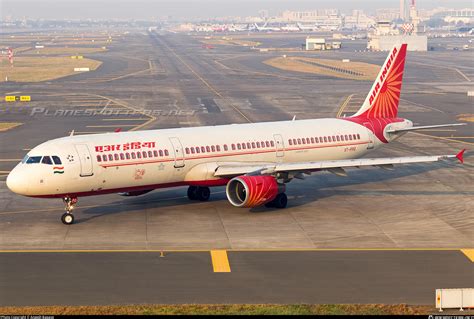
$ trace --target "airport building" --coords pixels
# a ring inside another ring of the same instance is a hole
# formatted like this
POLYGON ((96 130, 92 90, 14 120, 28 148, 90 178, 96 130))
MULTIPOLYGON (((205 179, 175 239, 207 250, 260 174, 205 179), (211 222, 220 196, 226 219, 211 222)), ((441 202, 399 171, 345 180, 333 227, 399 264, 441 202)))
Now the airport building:
MULTIPOLYGON (((402 43, 407 43, 408 45, 407 49, 410 51, 427 51, 428 46, 427 37, 425 33, 424 26, 420 25, 420 19, 417 12, 415 4, 415 0, 412 0, 409 12, 409 22, 405 23, 400 26, 393 26, 391 22, 387 20, 380 21, 377 23, 375 28, 368 33, 368 42, 367 47, 369 50, 382 51, 388 51, 395 45, 402 43)), ((402 5, 405 2, 401 1, 401 9, 400 7, 401 12, 406 9, 402 5)))
POLYGON ((340 49, 341 47, 341 42, 328 42, 323 38, 309 38, 309 36, 306 40, 306 44, 305 48, 307 51, 314 50, 331 50, 340 49))

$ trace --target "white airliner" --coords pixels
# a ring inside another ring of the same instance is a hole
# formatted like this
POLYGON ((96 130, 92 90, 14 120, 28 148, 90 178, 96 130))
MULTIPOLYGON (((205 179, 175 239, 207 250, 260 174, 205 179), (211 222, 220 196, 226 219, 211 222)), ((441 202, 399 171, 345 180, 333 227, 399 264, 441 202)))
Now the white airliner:
POLYGON ((397 116, 406 52, 406 44, 401 44, 391 50, 360 110, 355 115, 345 118, 301 120, 199 127, 112 133, 64 137, 48 141, 32 149, 8 176, 6 183, 9 189, 21 195, 42 198, 63 198, 66 212, 61 217, 63 224, 71 224, 75 221, 72 212, 78 197, 114 193, 126 196, 134 196, 144 194, 155 189, 187 185, 189 199, 205 201, 210 197, 209 187, 226 185, 227 198, 232 205, 239 207, 253 207, 261 205, 280 208, 286 207, 285 184, 295 178, 302 179, 306 175, 325 170, 340 175, 345 175, 345 168, 372 166, 390 168, 395 164, 430 162, 458 158, 462 163, 464 150, 455 155, 420 156, 384 158, 359 158, 372 150, 394 140, 409 131, 435 127, 461 125, 451 124, 414 127, 412 122, 397 116))

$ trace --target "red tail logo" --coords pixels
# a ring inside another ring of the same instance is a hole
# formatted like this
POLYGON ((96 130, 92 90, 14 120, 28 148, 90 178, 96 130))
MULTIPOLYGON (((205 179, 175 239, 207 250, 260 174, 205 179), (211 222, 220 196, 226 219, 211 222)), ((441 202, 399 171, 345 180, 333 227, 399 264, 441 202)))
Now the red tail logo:
POLYGON ((399 101, 400 97, 407 46, 405 43, 400 46, 394 47, 385 62, 368 96, 361 109, 355 116, 368 119, 375 118, 393 118, 397 117, 399 101))

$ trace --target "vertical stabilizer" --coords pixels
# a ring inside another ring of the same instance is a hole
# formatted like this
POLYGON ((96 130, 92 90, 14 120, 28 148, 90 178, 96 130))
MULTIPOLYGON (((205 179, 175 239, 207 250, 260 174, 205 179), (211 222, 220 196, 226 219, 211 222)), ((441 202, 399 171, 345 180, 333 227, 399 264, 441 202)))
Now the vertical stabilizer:
POLYGON ((373 85, 362 106, 356 114, 351 117, 370 119, 375 118, 393 118, 397 117, 401 89, 407 48, 407 44, 401 44, 393 47, 383 65, 373 85))

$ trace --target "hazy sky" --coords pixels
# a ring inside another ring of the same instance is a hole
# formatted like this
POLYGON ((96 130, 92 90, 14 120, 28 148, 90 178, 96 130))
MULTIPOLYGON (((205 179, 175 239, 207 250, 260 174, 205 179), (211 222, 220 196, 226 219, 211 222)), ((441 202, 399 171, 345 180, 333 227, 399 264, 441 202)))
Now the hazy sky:
MULTIPOLYGON (((334 8, 343 10, 360 9, 371 11, 377 8, 388 7, 397 8, 400 0, 135 0, 7 0, 0 0, 0 11, 2 17, 10 15, 16 18, 24 16, 35 19, 114 19, 147 19, 168 16, 190 18, 196 17, 239 16, 257 15, 258 11, 264 9, 269 10, 270 15, 275 15, 282 10, 305 10, 329 8, 334 8)), ((474 0, 417 0, 418 8, 431 8, 440 6, 456 8, 474 7, 474 0)))

